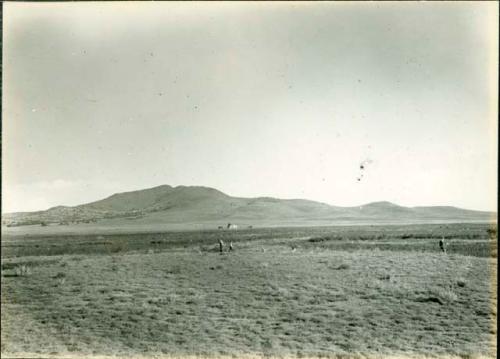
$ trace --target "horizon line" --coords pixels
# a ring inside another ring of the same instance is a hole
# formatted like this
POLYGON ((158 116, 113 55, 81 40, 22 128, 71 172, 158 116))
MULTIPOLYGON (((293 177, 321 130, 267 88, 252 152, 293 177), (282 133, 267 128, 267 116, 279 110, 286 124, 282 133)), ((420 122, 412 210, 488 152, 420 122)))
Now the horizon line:
POLYGON ((74 205, 57 205, 44 209, 22 211, 4 212, 2 207, 2 216, 5 214, 28 213, 40 212, 47 211, 54 208, 61 207, 75 207, 87 205, 96 202, 107 199, 115 195, 137 192, 163 187, 168 187, 172 188, 185 187, 205 188, 215 190, 230 197, 236 198, 249 199, 268 198, 280 200, 304 200, 339 208, 352 208, 361 207, 373 204, 381 203, 385 203, 405 208, 417 208, 440 207, 449 207, 464 210, 497 214, 498 211, 479 209, 473 209, 455 206, 450 204, 428 205, 406 206, 393 202, 385 200, 381 200, 369 202, 363 204, 347 206, 341 206, 321 201, 304 198, 285 198, 269 196, 243 197, 245 196, 230 195, 223 191, 216 188, 203 185, 177 185, 175 186, 167 184, 163 184, 150 187, 120 192, 116 192, 105 197, 74 205))

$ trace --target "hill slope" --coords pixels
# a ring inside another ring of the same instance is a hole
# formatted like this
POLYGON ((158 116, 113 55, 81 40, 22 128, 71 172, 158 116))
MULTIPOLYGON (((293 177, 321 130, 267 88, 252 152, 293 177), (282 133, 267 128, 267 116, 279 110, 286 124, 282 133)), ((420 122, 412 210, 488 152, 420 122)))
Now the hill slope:
POLYGON ((3 214, 1 224, 9 226, 56 223, 61 224, 94 222, 120 218, 133 220, 141 224, 210 222, 223 224, 229 222, 236 223, 283 222, 303 224, 313 221, 327 221, 334 225, 336 221, 361 221, 370 222, 389 221, 393 222, 404 221, 430 221, 441 220, 490 221, 496 217, 496 213, 467 210, 454 207, 404 207, 388 202, 377 202, 355 207, 337 207, 318 202, 300 199, 281 199, 265 197, 251 198, 232 197, 212 188, 196 186, 179 186, 175 187, 164 185, 148 189, 116 194, 101 200, 73 207, 60 206, 44 211, 3 214))

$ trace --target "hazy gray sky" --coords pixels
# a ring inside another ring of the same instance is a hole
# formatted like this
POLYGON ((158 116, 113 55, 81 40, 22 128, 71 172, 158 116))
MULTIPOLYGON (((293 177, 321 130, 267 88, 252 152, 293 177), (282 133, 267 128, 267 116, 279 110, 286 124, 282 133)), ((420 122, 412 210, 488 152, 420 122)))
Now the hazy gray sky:
POLYGON ((473 209, 496 210, 497 120, 498 2, 329 3, 229 3, 154 3, 8 3, 4 3, 2 211, 41 210, 59 204, 74 205, 99 199, 113 193, 162 185, 208 185, 231 195, 313 199, 336 205, 358 205, 383 199, 405 205, 452 205, 473 209))

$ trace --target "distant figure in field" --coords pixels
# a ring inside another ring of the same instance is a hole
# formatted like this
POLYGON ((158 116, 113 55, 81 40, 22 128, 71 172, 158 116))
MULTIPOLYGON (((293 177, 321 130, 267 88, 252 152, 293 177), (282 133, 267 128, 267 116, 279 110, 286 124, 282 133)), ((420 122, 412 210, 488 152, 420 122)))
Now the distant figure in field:
POLYGON ((219 241, 219 245, 220 253, 224 252, 223 251, 224 243, 220 238, 219 241))
POLYGON ((233 251, 233 245, 232 240, 229 244, 229 251, 233 251))
POLYGON ((444 236, 441 240, 440 238, 439 244, 440 250, 444 253, 446 253, 444 238, 444 236))

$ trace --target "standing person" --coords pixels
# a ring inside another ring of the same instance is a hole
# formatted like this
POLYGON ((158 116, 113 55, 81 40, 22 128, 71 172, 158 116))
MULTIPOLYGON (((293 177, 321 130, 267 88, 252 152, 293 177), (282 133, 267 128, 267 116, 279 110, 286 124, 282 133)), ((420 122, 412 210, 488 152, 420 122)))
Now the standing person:
POLYGON ((229 244, 229 251, 233 251, 233 245, 232 240, 229 244))
POLYGON ((441 240, 440 238, 439 244, 440 250, 444 253, 446 253, 444 238, 444 236, 441 240))
POLYGON ((221 254, 223 251, 224 243, 220 238, 219 241, 219 248, 221 254))

